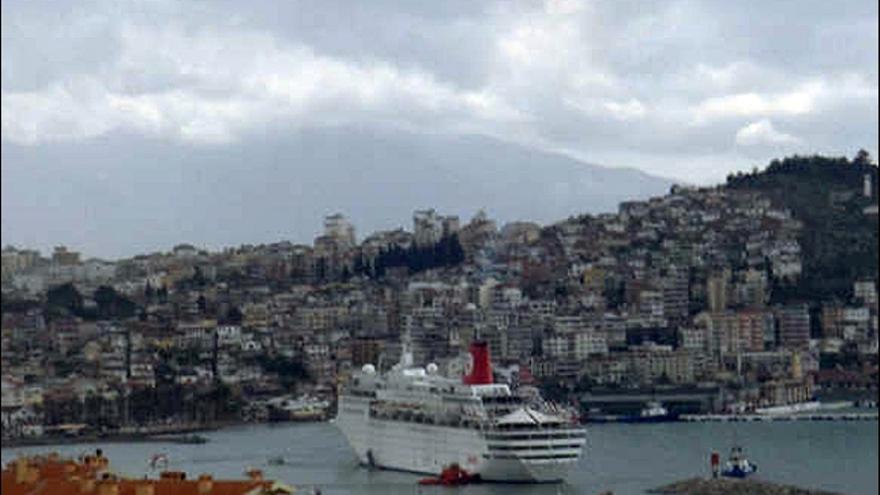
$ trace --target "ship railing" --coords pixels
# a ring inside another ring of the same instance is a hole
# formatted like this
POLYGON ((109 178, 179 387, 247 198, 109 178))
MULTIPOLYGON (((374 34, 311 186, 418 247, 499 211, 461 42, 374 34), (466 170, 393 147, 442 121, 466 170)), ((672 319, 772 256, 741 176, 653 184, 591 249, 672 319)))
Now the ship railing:
POLYGON ((519 430, 548 429, 556 430, 565 429, 576 429, 581 426, 565 421, 552 421, 554 422, 534 423, 507 423, 499 424, 495 423, 491 426, 496 430, 503 431, 519 430))
POLYGON ((485 428, 487 421, 483 417, 457 413, 451 411, 439 412, 433 412, 418 408, 408 407, 382 406, 373 404, 369 410, 369 415, 374 418, 415 423, 480 429, 485 428))
POLYGON ((564 424, 562 425, 548 425, 544 426, 536 425, 523 425, 517 428, 510 428, 509 425, 488 425, 484 430, 487 439, 494 440, 543 440, 566 439, 570 438, 575 439, 582 439, 586 437, 586 431, 581 427, 577 425, 564 424))
POLYGON ((360 397, 376 398, 376 395, 374 391, 361 390, 354 388, 351 388, 346 391, 349 395, 360 397))

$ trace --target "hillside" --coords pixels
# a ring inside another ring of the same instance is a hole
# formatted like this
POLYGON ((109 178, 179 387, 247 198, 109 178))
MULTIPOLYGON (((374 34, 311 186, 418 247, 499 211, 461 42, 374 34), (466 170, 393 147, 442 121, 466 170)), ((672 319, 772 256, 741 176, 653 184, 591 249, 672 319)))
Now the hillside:
POLYGON ((775 288, 773 297, 777 300, 816 300, 834 298, 847 299, 851 296, 853 282, 858 279, 871 278, 878 279, 878 225, 876 216, 868 216, 863 211, 864 207, 877 201, 878 168, 866 153, 861 152, 854 159, 813 156, 795 156, 772 161, 764 171, 728 176, 727 187, 733 189, 758 191, 768 196, 775 205, 789 209, 804 225, 800 240, 802 246, 804 276, 797 286, 775 288), (870 198, 864 196, 863 187, 865 175, 871 177, 872 189, 870 198))

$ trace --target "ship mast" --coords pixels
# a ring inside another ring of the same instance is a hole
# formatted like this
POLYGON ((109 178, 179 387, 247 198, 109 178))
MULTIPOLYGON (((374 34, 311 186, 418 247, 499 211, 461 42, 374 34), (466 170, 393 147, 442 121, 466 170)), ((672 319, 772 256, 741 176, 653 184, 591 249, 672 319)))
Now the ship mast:
POLYGON ((396 366, 398 368, 402 370, 413 366, 413 354, 411 348, 411 338, 408 329, 401 337, 401 353, 400 360, 396 366))

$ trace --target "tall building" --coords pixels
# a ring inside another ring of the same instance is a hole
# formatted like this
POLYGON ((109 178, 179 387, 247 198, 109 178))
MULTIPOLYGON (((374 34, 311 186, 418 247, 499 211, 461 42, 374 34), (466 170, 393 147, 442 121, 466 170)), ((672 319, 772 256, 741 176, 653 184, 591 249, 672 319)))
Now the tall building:
MULTIPOLYGON (((768 311, 742 310, 740 311, 728 311, 721 313, 704 313, 694 319, 698 329, 705 325, 705 343, 707 348, 714 353, 727 354, 750 352, 760 352, 775 347, 775 321, 772 313, 768 311)), ((700 338, 694 335, 686 335, 692 339, 700 338)))
POLYGON ((772 342, 766 342, 766 337, 768 333, 773 334, 774 321, 772 313, 763 311, 753 311, 747 310, 737 312, 738 324, 739 340, 743 348, 748 351, 757 352, 764 351, 768 343, 772 346, 772 342))
POLYGON ((449 215, 442 218, 442 236, 450 236, 458 233, 460 226, 460 221, 458 215, 449 215))
POLYGON ((765 270, 750 269, 744 272, 740 272, 738 279, 734 285, 732 293, 734 304, 741 306, 752 308, 761 308, 766 305, 768 281, 765 270))
POLYGON ((836 303, 826 303, 823 304, 821 315, 822 338, 831 338, 842 339, 844 336, 844 327, 843 323, 844 317, 844 308, 836 303))
POLYGON ((355 236, 355 230, 353 224, 343 215, 339 213, 326 216, 324 220, 324 236, 331 238, 343 247, 353 247, 356 241, 355 236))
POLYGON ((854 297, 856 300, 868 305, 877 305, 877 296, 876 283, 872 280, 864 280, 854 282, 854 297))
POLYGON ((689 279, 687 270, 672 267, 662 279, 662 287, 664 314, 667 318, 677 321, 681 321, 687 318, 688 314, 689 279))
POLYGON ((792 350, 805 350, 809 348, 810 334, 810 317, 807 304, 797 304, 793 305, 788 305, 778 309, 779 337, 779 345, 785 349, 792 350))
POLYGON ((28 269, 36 265, 39 259, 39 252, 31 250, 18 250, 12 247, 7 247, 2 252, 2 275, 4 279, 14 274, 28 269))
POLYGON ((729 269, 726 269, 721 272, 715 273, 710 276, 707 281, 707 295, 709 311, 713 313, 722 312, 726 310, 729 304, 729 283, 731 274, 729 269))
POLYGON ((78 252, 70 251, 69 252, 65 246, 56 246, 52 256, 52 260, 55 265, 68 266, 79 264, 80 260, 80 255, 78 252))
POLYGON ((655 290, 642 290, 639 295, 639 304, 640 312, 643 316, 648 317, 662 318, 665 316, 665 312, 663 292, 655 290))
POLYGON ((416 210, 413 214, 413 224, 414 240, 416 244, 420 246, 431 245, 437 243, 442 237, 457 234, 460 228, 460 224, 459 217, 454 215, 444 216, 439 214, 433 209, 428 209, 424 210, 416 210))
POLYGON ((440 216, 436 213, 434 209, 429 209, 425 210, 416 210, 413 215, 413 223, 414 239, 416 244, 421 246, 433 244, 439 240, 443 233, 443 225, 440 216))

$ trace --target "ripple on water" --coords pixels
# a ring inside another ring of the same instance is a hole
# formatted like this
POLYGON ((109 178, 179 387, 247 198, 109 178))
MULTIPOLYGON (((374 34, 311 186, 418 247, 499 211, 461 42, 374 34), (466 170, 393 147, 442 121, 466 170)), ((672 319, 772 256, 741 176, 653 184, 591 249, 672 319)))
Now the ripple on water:
MULTIPOLYGON (((741 443, 760 468, 760 474, 768 480, 853 494, 878 494, 877 452, 878 432, 877 421, 852 422, 673 423, 650 425, 589 425, 585 455, 566 483, 553 485, 474 485, 455 492, 470 495, 546 495, 593 494, 610 489, 617 495, 642 494, 646 489, 674 481, 705 474, 710 450, 715 449, 724 453, 734 443, 741 443)), ((168 455, 171 468, 184 470, 193 475, 207 471, 219 477, 242 477, 246 466, 260 467, 268 478, 282 480, 304 489, 300 493, 308 493, 312 487, 319 486, 324 495, 441 494, 449 490, 416 486, 419 476, 389 471, 373 471, 360 467, 342 436, 332 424, 306 424, 253 425, 206 433, 209 442, 203 445, 142 443, 138 444, 93 444, 1 449, 4 464, 20 453, 34 454, 54 450, 71 457, 101 446, 111 459, 111 466, 127 475, 140 476, 150 474, 148 460, 155 452, 168 455), (283 457, 285 464, 269 465, 269 459, 283 457)))

